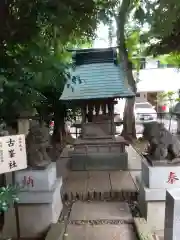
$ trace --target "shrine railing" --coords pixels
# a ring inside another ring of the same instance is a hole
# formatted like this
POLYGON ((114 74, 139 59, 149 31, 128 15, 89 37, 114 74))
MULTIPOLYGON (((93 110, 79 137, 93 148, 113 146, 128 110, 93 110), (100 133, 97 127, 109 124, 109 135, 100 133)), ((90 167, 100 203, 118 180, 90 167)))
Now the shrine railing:
MULTIPOLYGON (((150 121, 157 121, 163 123, 164 123, 165 127, 173 134, 177 134, 177 125, 178 127, 177 119, 176 115, 168 112, 169 113, 156 112, 158 113, 142 113, 136 114, 136 133, 138 134, 142 134, 143 130, 143 122, 150 121), (146 116, 149 115, 151 116, 151 119, 140 119, 140 116, 146 116)), ((80 136, 81 132, 81 124, 77 125, 74 124, 70 129, 70 131, 71 135, 75 138, 77 138, 80 136)), ((121 133, 123 126, 121 121, 121 124, 116 124, 116 133, 117 135, 121 133)))

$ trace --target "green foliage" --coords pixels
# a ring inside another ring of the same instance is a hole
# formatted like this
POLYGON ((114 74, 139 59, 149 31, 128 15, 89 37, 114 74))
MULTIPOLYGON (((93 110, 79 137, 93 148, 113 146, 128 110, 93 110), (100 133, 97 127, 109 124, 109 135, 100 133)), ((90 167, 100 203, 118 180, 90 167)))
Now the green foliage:
POLYGON ((159 94, 158 93, 158 97, 157 101, 160 103, 162 103, 164 101, 171 101, 175 99, 174 95, 175 97, 175 92, 173 91, 169 91, 167 92, 163 92, 159 94))
POLYGON ((128 32, 128 34, 126 34, 126 45, 128 53, 128 56, 131 61, 135 67, 137 72, 141 71, 140 70, 141 63, 140 60, 142 56, 142 45, 140 43, 140 30, 138 29, 135 30, 135 29, 131 32, 128 32))
POLYGON ((65 83, 70 78, 69 69, 71 63, 70 54, 65 50, 68 48, 77 48, 91 45, 92 40, 95 35, 95 31, 100 19, 105 19, 105 17, 116 1, 107 0, 87 1, 81 0, 77 2, 73 1, 57 1, 43 0, 31 1, 24 5, 24 0, 2 0, 0 4, 0 25, 1 29, 0 36, 0 58, 2 59, 0 67, 0 118, 6 119, 6 122, 10 122, 16 118, 23 110, 30 110, 35 107, 44 119, 49 114, 54 114, 55 109, 59 111, 59 115, 64 119, 66 108, 60 103, 59 98, 61 94, 65 83))
POLYGON ((8 210, 9 206, 13 204, 18 202, 19 201, 18 194, 18 188, 16 187, 10 186, 6 186, 8 187, 1 187, 0 190, 0 212, 6 212, 8 210))
POLYGON ((180 9, 180 2, 175 0, 170 1, 164 0, 160 1, 152 1, 151 7, 152 5, 150 24, 150 31, 148 32, 146 40, 148 40, 150 44, 150 47, 146 50, 147 54, 152 54, 156 56, 158 55, 167 54, 174 52, 180 51, 179 43, 180 39, 180 32, 179 27, 180 21, 180 17, 179 13, 180 9))
POLYGON ((164 0, 162 1, 156 1, 153 3, 154 9, 153 7, 152 22, 151 29, 152 29, 151 33, 153 33, 153 35, 160 39, 163 37, 169 36, 175 29, 177 21, 179 21, 180 17, 179 16, 180 6, 180 2, 175 0, 170 1, 164 0))
POLYGON ((166 64, 171 64, 172 66, 176 66, 178 69, 180 66, 180 54, 178 52, 174 52, 176 53, 172 53, 167 55, 162 55, 157 58, 159 59, 161 63, 166 64))
POLYGON ((0 39, 9 43, 10 42, 14 44, 17 43, 23 43, 33 39, 35 35, 42 31, 45 36, 52 40, 52 33, 54 36, 54 30, 56 30, 57 37, 61 36, 61 39, 66 41, 71 36, 75 34, 79 36, 85 33, 88 37, 94 35, 94 28, 96 27, 98 14, 102 11, 104 4, 107 4, 107 1, 96 1, 91 0, 87 2, 82 0, 75 2, 70 0, 68 1, 54 1, 44 0, 31 1, 26 4, 25 5, 23 0, 15 0, 17 1, 9 0, 1 0, 1 30, 0 39))

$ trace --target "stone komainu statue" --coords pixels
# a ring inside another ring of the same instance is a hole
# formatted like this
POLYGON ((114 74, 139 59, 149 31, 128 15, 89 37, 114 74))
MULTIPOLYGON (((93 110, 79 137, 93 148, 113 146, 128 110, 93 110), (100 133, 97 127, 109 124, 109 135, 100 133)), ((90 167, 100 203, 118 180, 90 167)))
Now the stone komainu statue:
POLYGON ((155 161, 162 160, 167 160, 171 161, 179 159, 180 161, 180 142, 177 137, 171 134, 164 126, 164 124, 156 122, 151 122, 149 123, 144 123, 144 128, 143 137, 149 142, 148 153, 150 156, 152 161, 155 160, 155 161))
POLYGON ((26 141, 27 156, 28 166, 29 166, 36 169, 38 168, 42 168, 42 169, 48 166, 51 162, 51 160, 47 152, 48 148, 50 148, 50 140, 49 129, 43 125, 42 125, 37 122, 32 121, 31 124, 28 135, 27 134, 26 141))

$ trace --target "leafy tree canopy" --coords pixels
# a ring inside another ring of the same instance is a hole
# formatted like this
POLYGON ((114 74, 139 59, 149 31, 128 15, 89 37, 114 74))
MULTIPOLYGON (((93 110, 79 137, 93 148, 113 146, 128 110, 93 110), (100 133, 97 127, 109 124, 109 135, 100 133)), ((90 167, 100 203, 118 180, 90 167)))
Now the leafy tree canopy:
POLYGON ((2 0, 0 3, 0 57, 1 61, 0 68, 0 117, 10 121, 19 115, 22 111, 36 107, 41 114, 52 113, 56 107, 60 112, 63 120, 65 114, 64 109, 59 100, 65 82, 70 76, 68 72, 70 61, 70 57, 66 50, 68 48, 79 47, 90 43, 95 34, 96 28, 100 19, 105 19, 109 8, 116 2, 109 0, 85 1, 81 0, 76 2, 71 0, 67 1, 49 0, 42 0, 30 1, 25 4, 23 0, 2 0))
POLYGON ((30 40, 36 35, 40 32, 43 32, 44 36, 51 38, 55 29, 57 32, 57 36, 60 36, 61 41, 65 41, 74 35, 79 36, 83 35, 90 36, 94 35, 94 29, 96 28, 99 16, 103 14, 105 10, 103 9, 108 9, 108 6, 114 2, 110 0, 99 0, 95 1, 91 0, 87 1, 82 0, 78 1, 69 0, 65 1, 52 0, 44 0, 28 1, 25 5, 23 0, 2 0, 0 3, 0 25, 1 29, 0 38, 1 43, 7 44, 8 43, 25 43, 30 40))
POLYGON ((151 45, 147 50, 147 54, 159 55, 162 54, 168 54, 172 52, 175 52, 180 51, 179 40, 180 42, 180 29, 179 31, 180 17, 179 13, 180 11, 180 2, 175 0, 167 1, 169 0, 163 0, 159 1, 153 1, 152 7, 152 11, 150 24, 150 30, 148 33, 148 41, 151 42, 151 40, 155 40, 157 42, 151 45))

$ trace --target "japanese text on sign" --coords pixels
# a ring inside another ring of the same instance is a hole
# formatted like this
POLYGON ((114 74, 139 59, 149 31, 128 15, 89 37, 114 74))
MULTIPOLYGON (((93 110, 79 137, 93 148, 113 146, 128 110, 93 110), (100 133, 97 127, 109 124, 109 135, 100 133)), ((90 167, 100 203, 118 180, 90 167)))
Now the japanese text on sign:
POLYGON ((22 182, 24 187, 27 186, 28 187, 29 186, 34 187, 34 179, 30 176, 24 176, 23 181, 22 182))
POLYGON ((27 168, 26 145, 25 147, 25 136, 23 135, 13 135, 11 136, 6 136, 0 137, 0 174, 3 173, 14 171, 27 168))
POLYGON ((179 181, 179 179, 174 172, 170 172, 169 174, 167 183, 172 184, 174 184, 178 179, 179 181))

